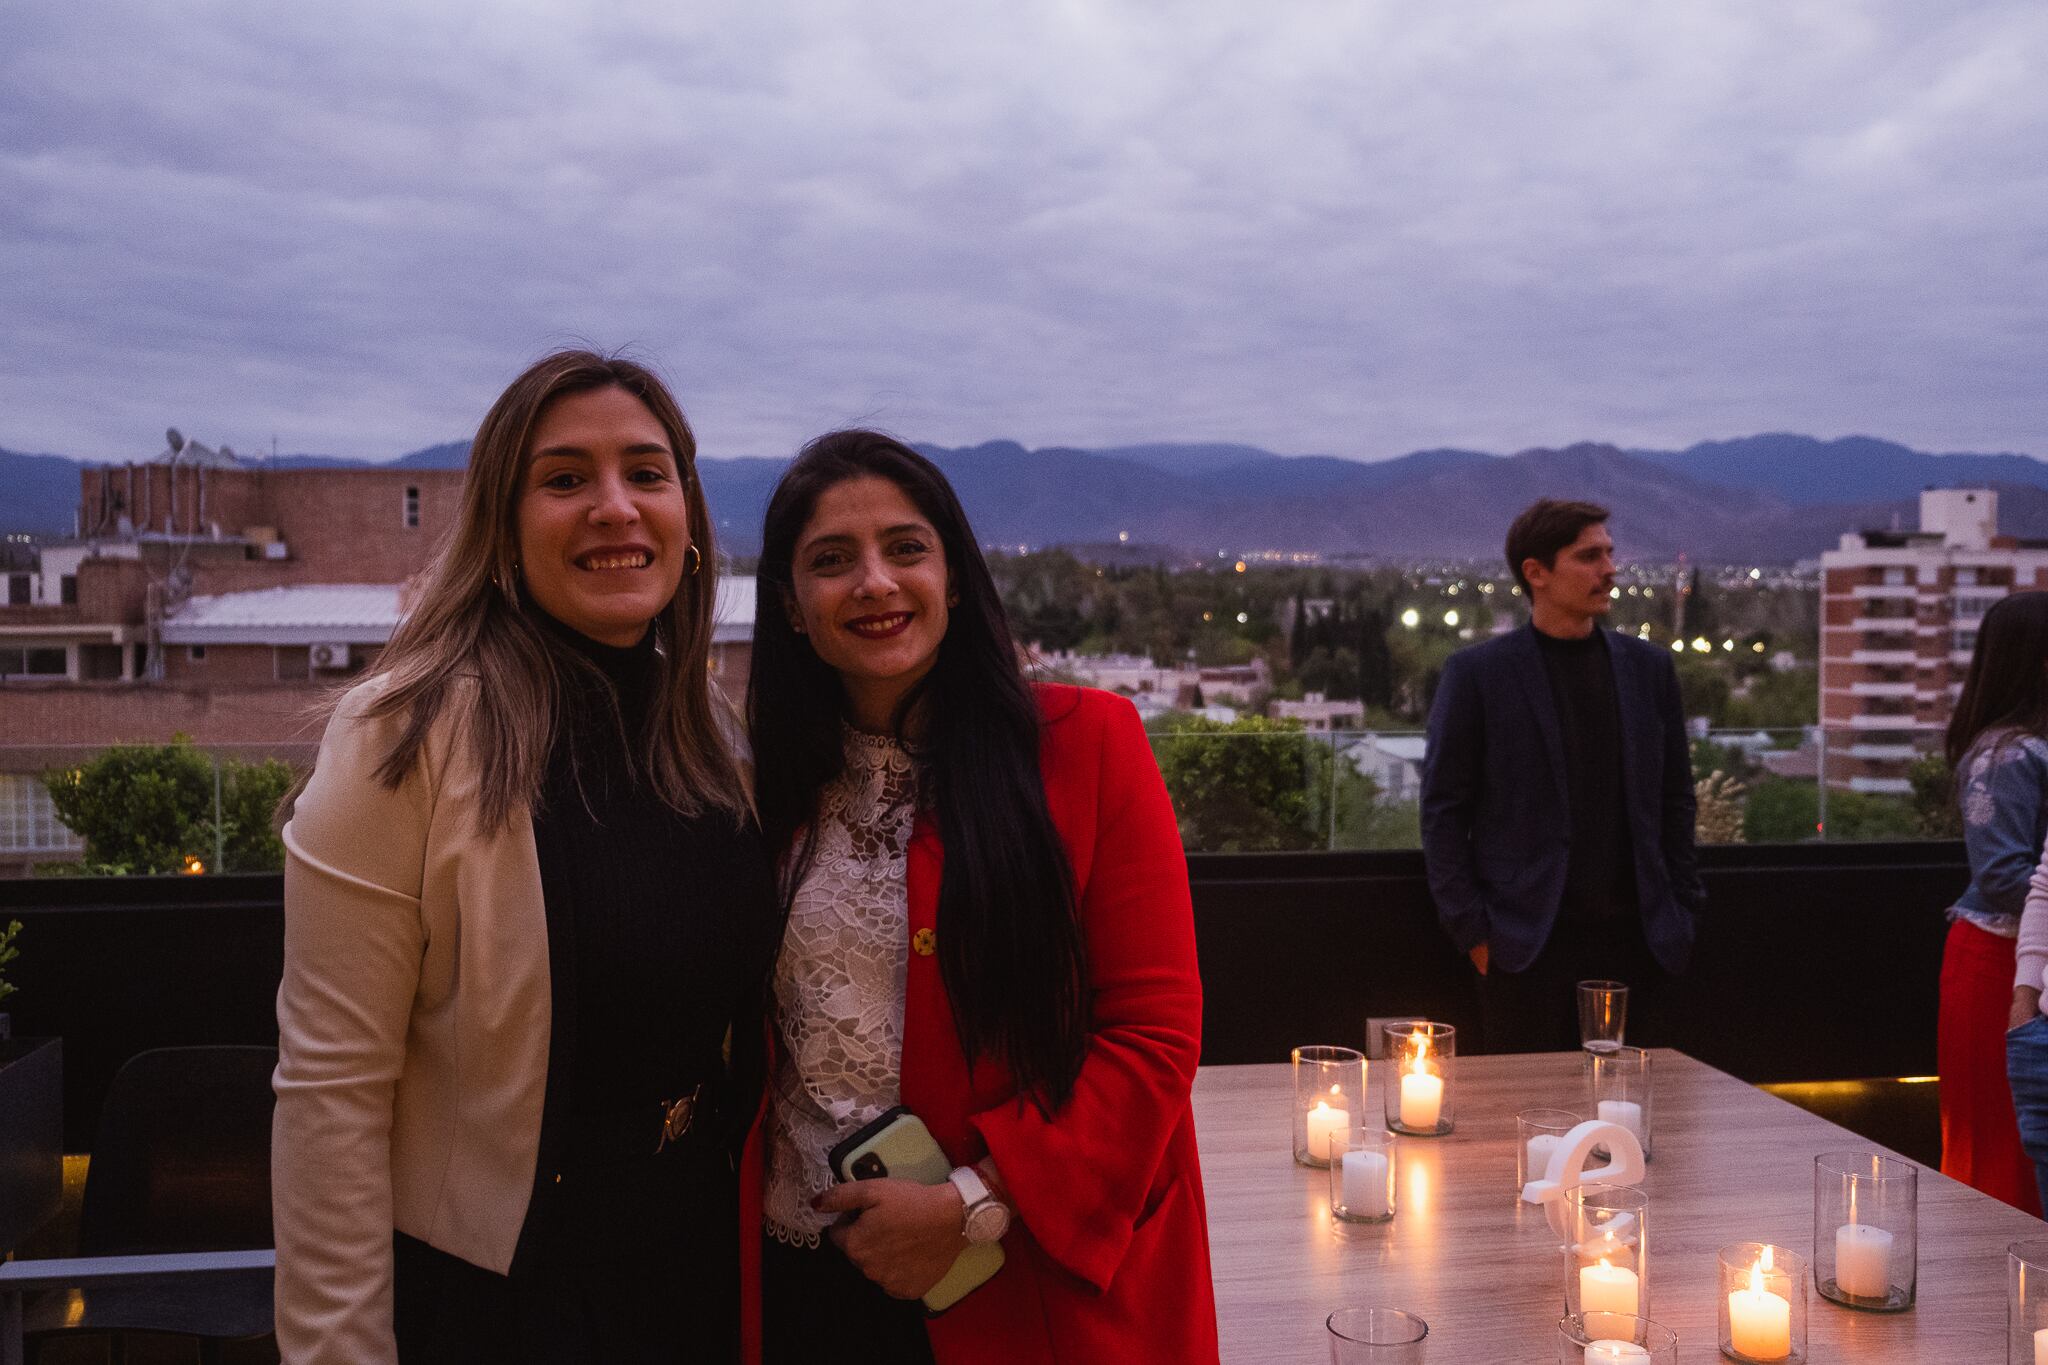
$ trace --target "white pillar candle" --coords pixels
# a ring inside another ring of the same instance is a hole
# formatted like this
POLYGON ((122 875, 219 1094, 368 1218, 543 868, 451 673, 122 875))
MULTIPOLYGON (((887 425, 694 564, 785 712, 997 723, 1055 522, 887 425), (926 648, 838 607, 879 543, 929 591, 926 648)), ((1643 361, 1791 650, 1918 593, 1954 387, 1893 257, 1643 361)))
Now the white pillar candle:
POLYGON ((1642 1106, 1637 1102, 1622 1100, 1600 1100, 1597 1106, 1599 1119, 1627 1128, 1636 1138, 1639 1144, 1647 1147, 1647 1136, 1644 1129, 1642 1106))
POLYGON ((1399 1112, 1402 1126, 1415 1130, 1434 1130, 1439 1123, 1444 1084, 1440 1076, 1426 1072, 1412 1071, 1402 1075, 1399 1112))
POLYGON ((1350 1127, 1350 1114, 1348 1109, 1333 1107, 1326 1101, 1319 1100, 1307 1114, 1305 1128, 1307 1153, 1310 1159, 1325 1163, 1329 1162, 1332 1135, 1350 1127))
POLYGON ((1342 1198, 1346 1211, 1354 1216, 1386 1217, 1390 1212, 1388 1159, 1382 1152, 1368 1150, 1355 1150, 1342 1153, 1341 1180, 1342 1198))
POLYGON ((1876 1227, 1852 1222, 1839 1227, 1836 1236, 1836 1284, 1843 1294, 1859 1298, 1883 1299, 1889 1295, 1889 1264, 1893 1238, 1891 1233, 1876 1227))
POLYGON ((1582 1315, 1601 1313, 1636 1315, 1639 1311, 1639 1276, 1632 1270, 1611 1265, 1604 1261, 1580 1269, 1580 1311, 1582 1315))
POLYGON ((1790 1302, 1785 1298, 1764 1288, 1761 1264, 1752 1268, 1749 1288, 1733 1291, 1729 1296, 1730 1345, 1732 1350, 1754 1360, 1766 1361, 1783 1360, 1791 1351, 1790 1302))
POLYGON ((1648 1349, 1635 1343, 1616 1339, 1604 1339, 1590 1342, 1585 1349, 1584 1358, 1586 1365, 1632 1365, 1636 1362, 1650 1362, 1653 1358, 1648 1349))
POLYGON ((2033 1335, 2034 1365, 2048 1365, 2048 1327, 2035 1331, 2033 1335))
POLYGON ((1546 1179, 1550 1159, 1562 1142, 1561 1135, 1539 1134, 1529 1139, 1527 1146, 1527 1168, 1529 1180, 1546 1179))

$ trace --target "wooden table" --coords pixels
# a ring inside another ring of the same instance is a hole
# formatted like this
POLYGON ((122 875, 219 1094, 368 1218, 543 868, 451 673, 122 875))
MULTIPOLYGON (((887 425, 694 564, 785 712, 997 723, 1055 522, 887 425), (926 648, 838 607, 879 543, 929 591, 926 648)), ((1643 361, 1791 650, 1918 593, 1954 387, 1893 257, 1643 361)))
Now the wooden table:
MULTIPOLYGON (((1429 1322, 1432 1365, 1553 1362, 1563 1291, 1562 1258, 1540 1210, 1520 1203, 1514 1190, 1516 1111, 1541 1105, 1586 1110, 1580 1053, 1458 1058, 1455 1133, 1441 1138, 1401 1138, 1397 1215, 1390 1223, 1334 1229, 1328 1212, 1327 1172, 1295 1165, 1290 1148, 1291 1072, 1287 1064, 1203 1068, 1194 1089, 1224 1361, 1326 1363, 1325 1316, 1339 1306, 1393 1306, 1417 1312, 1429 1322)), ((1678 1333, 1681 1362, 1717 1362, 1717 1250, 1743 1239, 1770 1242, 1811 1255, 1814 1155, 1875 1145, 1676 1051, 1656 1053, 1652 1157, 1644 1187, 1650 1197, 1651 1315, 1678 1333)), ((1809 1360, 1917 1365, 2004 1361, 2006 1248, 2014 1240, 2048 1236, 2048 1225, 1924 1168, 1919 1177, 1918 1298, 1913 1310, 1890 1315, 1849 1310, 1812 1293, 1809 1311, 1809 1360)), ((1374 1106, 1387 1068, 1374 1061, 1368 1080, 1374 1106)))

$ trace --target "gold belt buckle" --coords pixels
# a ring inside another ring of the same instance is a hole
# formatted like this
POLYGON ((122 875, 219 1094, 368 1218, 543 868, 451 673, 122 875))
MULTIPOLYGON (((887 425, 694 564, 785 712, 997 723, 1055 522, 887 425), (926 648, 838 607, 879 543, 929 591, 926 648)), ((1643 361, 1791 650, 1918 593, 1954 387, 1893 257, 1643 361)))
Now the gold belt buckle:
POLYGON ((678 1141, 689 1132, 693 1124, 695 1107, 703 1089, 701 1083, 687 1095, 665 1105, 660 1139, 657 1144, 656 1153, 661 1152, 670 1141, 678 1141))

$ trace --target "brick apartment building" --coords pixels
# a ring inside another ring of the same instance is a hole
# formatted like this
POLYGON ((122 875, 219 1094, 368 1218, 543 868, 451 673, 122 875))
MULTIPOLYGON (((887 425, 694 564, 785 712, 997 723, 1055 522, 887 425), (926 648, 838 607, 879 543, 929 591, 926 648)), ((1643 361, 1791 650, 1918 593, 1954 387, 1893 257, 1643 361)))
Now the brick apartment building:
MULTIPOLYGON (((406 584, 424 567, 458 515, 462 470, 373 468, 285 469, 245 463, 174 435, 172 445, 151 461, 83 468, 74 537, 37 546, 32 566, 10 563, 0 600, 0 875, 75 852, 77 843, 55 818, 37 775, 47 768, 115 742, 163 742, 180 733, 205 748, 305 762, 320 733, 320 692, 370 666, 402 614, 406 584)), ((721 585, 713 670, 734 696, 744 685, 753 611, 753 580, 728 578, 721 585)))
POLYGON ((1938 748, 1974 648, 1977 625, 1991 604, 2012 591, 2048 586, 2048 542, 2023 541, 1997 533, 1997 492, 1984 489, 1928 489, 1920 495, 1919 530, 1871 530, 1843 535, 1839 549, 1823 553, 1822 637, 1819 664, 1820 712, 1827 745, 1826 775, 1830 786, 1870 792, 1909 793, 1908 770, 1915 759, 1938 748))

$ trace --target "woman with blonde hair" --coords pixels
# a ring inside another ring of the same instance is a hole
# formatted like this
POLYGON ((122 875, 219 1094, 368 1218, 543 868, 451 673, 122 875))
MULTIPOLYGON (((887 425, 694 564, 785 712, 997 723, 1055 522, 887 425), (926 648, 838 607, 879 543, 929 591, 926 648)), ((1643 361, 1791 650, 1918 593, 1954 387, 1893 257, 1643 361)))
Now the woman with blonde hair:
POLYGON ((286 828, 286 933, 273 1153, 279 1347, 287 1365, 477 1362, 621 1363, 729 1357, 736 1327, 734 1182, 723 1041, 764 975, 774 941, 773 882, 723 708, 707 677, 715 595, 713 539, 686 420, 657 376, 631 361, 568 350, 533 364, 498 398, 474 439, 458 524, 370 678, 341 698, 286 828))

